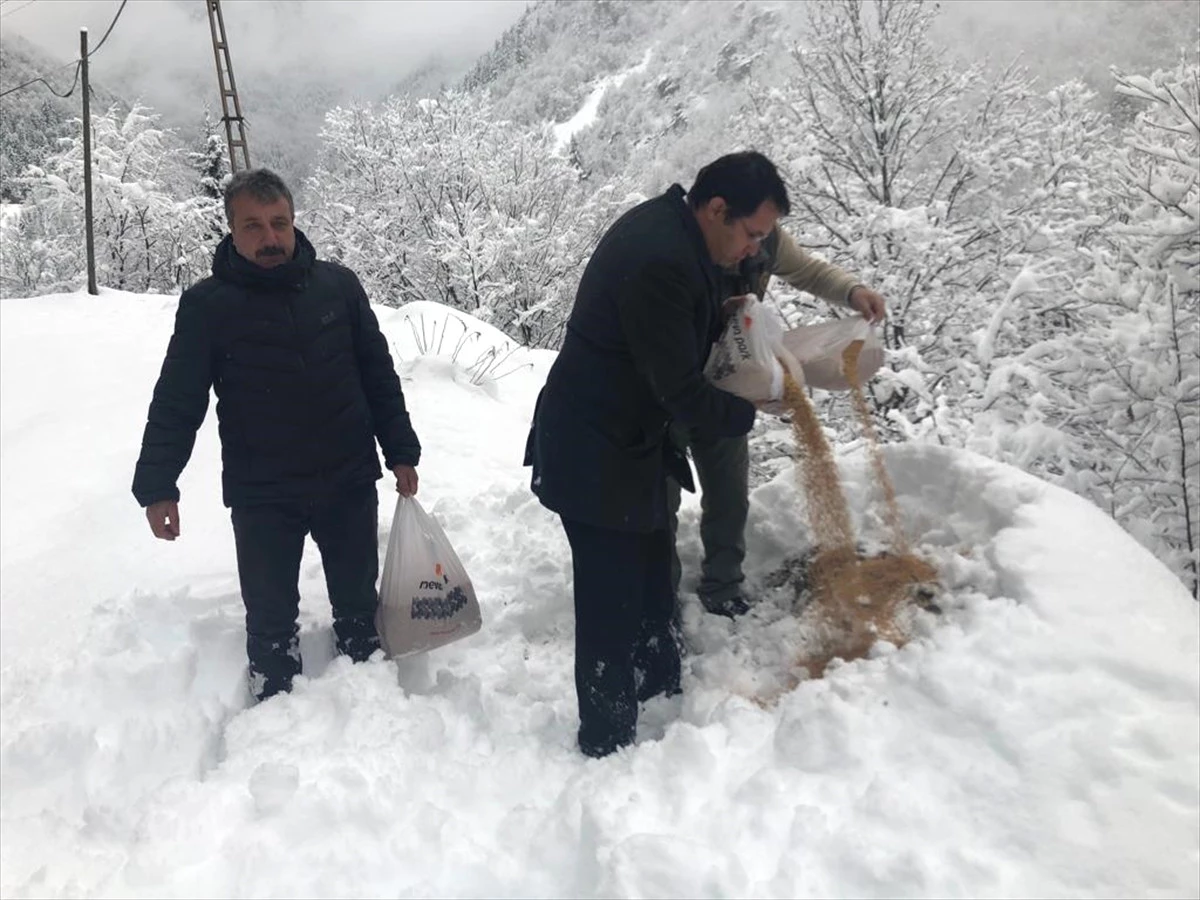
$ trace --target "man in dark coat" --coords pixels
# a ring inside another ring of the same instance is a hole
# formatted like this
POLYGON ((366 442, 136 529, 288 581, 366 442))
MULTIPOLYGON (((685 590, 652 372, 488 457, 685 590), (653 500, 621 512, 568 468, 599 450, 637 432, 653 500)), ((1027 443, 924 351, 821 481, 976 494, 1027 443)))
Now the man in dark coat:
POLYGON ((305 537, 311 533, 320 551, 331 603, 338 649, 358 662, 380 647, 373 618, 378 604, 378 499, 374 482, 382 475, 375 443, 377 439, 402 495, 415 495, 420 449, 386 342, 358 278, 341 265, 318 260, 311 244, 295 226, 291 192, 275 174, 261 169, 235 174, 226 188, 224 202, 230 232, 215 250, 212 276, 183 292, 162 370, 154 391, 132 488, 156 538, 171 541, 180 536, 177 481, 190 456, 213 389, 216 394, 223 467, 223 500, 231 509, 241 590, 245 607, 251 692, 260 700, 288 689, 301 668, 298 640, 299 570, 305 537))
POLYGON ((731 437, 748 433, 756 416, 754 404, 709 385, 701 371, 721 325, 719 267, 735 265, 754 252, 790 208, 786 190, 773 164, 759 153, 739 153, 720 158, 702 169, 687 195, 679 185, 625 213, 602 237, 582 276, 561 349, 540 396, 526 450, 526 464, 533 465, 532 488, 543 504, 560 515, 572 550, 576 623, 575 677, 580 713, 579 746, 586 755, 602 756, 634 741, 638 701, 679 691, 680 664, 673 622, 674 596, 671 580, 671 536, 668 529, 667 474, 694 491, 686 456, 667 436, 671 420, 712 435, 731 437))

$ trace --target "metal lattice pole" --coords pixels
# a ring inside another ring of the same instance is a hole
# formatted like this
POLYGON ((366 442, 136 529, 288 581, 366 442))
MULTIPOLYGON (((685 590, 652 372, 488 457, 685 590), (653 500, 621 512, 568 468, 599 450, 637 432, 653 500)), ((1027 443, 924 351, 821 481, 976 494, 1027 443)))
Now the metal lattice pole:
POLYGON ((222 119, 225 125, 231 172, 250 168, 250 161, 241 106, 236 87, 220 4, 220 0, 205 0, 210 24, 223 113, 222 119))

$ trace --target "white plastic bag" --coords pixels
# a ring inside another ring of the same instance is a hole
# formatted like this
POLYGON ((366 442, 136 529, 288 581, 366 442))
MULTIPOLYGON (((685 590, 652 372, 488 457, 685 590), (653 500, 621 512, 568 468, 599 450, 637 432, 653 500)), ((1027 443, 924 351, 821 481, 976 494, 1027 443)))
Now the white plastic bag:
POLYGON ((807 384, 816 388, 832 391, 846 391, 851 388, 844 372, 842 354, 853 341, 862 340, 864 344, 857 361, 857 376, 859 384, 864 384, 883 366, 884 350, 875 329, 863 318, 854 316, 810 326, 803 326, 784 332, 781 339, 783 344, 802 367, 807 384))
POLYGON ((393 658, 431 649, 474 634, 481 628, 481 613, 471 581, 444 532, 433 517, 427 514, 415 498, 400 496, 397 503, 380 585, 380 601, 376 616, 376 625, 386 656, 393 658))
POLYGON ((780 400, 784 392, 784 364, 798 384, 803 385, 802 368, 782 342, 783 326, 770 310, 752 295, 736 299, 739 307, 730 318, 719 340, 715 343, 703 372, 714 386, 755 403, 780 400))

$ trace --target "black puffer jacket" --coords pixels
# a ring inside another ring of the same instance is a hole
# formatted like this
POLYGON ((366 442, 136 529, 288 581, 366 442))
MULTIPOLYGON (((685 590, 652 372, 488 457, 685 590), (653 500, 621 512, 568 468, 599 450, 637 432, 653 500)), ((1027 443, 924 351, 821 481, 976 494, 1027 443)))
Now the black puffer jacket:
POLYGON ((689 490, 694 488, 685 455, 667 437, 669 419, 714 435, 739 436, 750 431, 756 410, 750 402, 712 387, 701 372, 721 325, 718 275, 699 227, 678 184, 663 194, 628 211, 603 236, 584 271, 561 349, 540 396, 526 451, 526 464, 533 466, 532 488, 544 505, 568 519, 622 531, 647 532, 667 527, 665 479, 668 472, 689 490))
POLYGON ((374 441, 381 445, 387 466, 418 464, 420 450, 387 345, 358 278, 341 265, 317 260, 312 246, 298 229, 296 253, 289 263, 267 270, 240 257, 227 235, 215 251, 212 276, 183 293, 163 367, 153 395, 132 491, 143 507, 160 500, 179 500, 177 480, 192 452, 195 435, 206 414, 210 388, 215 389, 222 453, 224 503, 231 506, 305 499, 335 488, 373 481, 382 474, 374 441))

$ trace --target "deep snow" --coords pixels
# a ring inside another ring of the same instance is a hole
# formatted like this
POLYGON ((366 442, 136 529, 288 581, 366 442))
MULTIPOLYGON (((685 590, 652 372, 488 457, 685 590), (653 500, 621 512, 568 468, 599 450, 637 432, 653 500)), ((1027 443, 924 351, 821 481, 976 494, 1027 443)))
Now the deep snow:
MULTIPOLYGON (((443 525, 476 584, 485 622, 479 635, 419 657, 353 666, 333 656, 327 594, 311 542, 302 565, 304 675, 292 693, 246 709, 242 620, 228 512, 221 507, 215 417, 211 410, 181 484, 182 539, 157 543, 128 490, 148 402, 171 328, 176 299, 109 292, 5 300, 0 306, 0 779, 0 895, 17 896, 860 896, 1197 896, 1200 892, 1200 634, 1196 603, 1163 566, 1092 504, 1016 470, 969 453, 928 446, 890 446, 886 455, 910 537, 943 574, 942 616, 920 613, 917 639, 807 681, 769 705, 755 700, 779 692, 806 637, 786 592, 765 585, 805 545, 804 507, 786 470, 753 492, 747 572, 761 599, 753 614, 735 622, 702 614, 692 590, 699 554, 696 497, 686 497, 679 542, 685 567, 685 695, 646 706, 636 747, 596 762, 575 750, 570 556, 559 524, 530 494, 521 456, 532 404, 554 355, 517 351, 477 385, 467 366, 502 335, 455 312, 473 338, 450 360, 456 336, 422 356, 408 321, 442 322, 444 307, 376 308, 397 360, 424 452, 420 498, 443 525)), ((839 458, 850 505, 865 540, 885 535, 861 451, 839 458)), ((395 493, 381 480, 380 547, 387 539, 395 493)))

